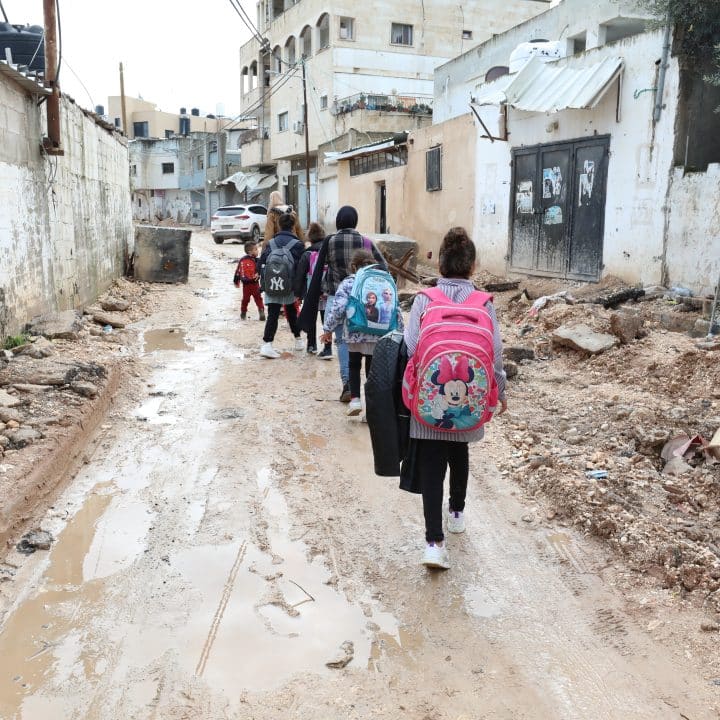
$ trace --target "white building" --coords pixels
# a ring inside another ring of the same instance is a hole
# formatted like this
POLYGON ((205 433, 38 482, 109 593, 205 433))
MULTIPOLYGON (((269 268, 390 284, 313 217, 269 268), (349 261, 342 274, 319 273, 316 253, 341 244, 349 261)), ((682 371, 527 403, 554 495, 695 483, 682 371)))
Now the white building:
MULTIPOLYGON (((632 283, 682 285, 704 293, 714 288, 720 269, 720 141, 714 108, 720 104, 719 90, 703 83, 704 68, 680 62, 663 30, 649 30, 642 12, 628 0, 564 0, 560 4, 442 65, 435 73, 434 122, 440 126, 463 116, 473 118, 476 133, 473 211, 473 233, 484 267, 496 273, 517 272, 590 280, 613 274, 632 283), (513 68, 510 55, 523 43, 540 39, 555 42, 534 44, 536 48, 566 56, 546 63, 537 58, 513 68)), ((443 192, 453 193, 453 168, 443 168, 443 192)))

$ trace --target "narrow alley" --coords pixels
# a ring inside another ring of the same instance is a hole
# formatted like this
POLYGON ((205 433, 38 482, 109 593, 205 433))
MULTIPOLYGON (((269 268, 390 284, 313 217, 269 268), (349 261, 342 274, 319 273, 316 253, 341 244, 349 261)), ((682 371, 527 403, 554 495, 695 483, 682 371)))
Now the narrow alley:
POLYGON ((367 426, 347 419, 338 401, 337 366, 291 351, 293 337, 282 327, 275 346, 286 351, 279 361, 265 361, 257 353, 262 328, 251 308, 250 321, 239 322, 239 295, 230 282, 241 244, 214 245, 208 231, 195 232, 189 284, 151 287, 155 311, 136 324, 125 380, 78 473, 39 523, 57 539, 48 552, 8 555, 16 570, 13 581, 0 584, 0 718, 17 720, 145 718, 215 720, 222 718, 409 718, 420 720, 501 719, 717 719, 720 702, 703 650, 682 639, 697 634, 698 611, 666 602, 646 584, 632 598, 615 586, 615 559, 603 545, 547 521, 526 523, 527 497, 495 464, 508 455, 513 411, 512 389, 509 415, 491 422, 487 440, 472 448, 467 533, 451 538, 452 570, 433 574, 417 563, 424 540, 420 499, 373 473, 367 426))

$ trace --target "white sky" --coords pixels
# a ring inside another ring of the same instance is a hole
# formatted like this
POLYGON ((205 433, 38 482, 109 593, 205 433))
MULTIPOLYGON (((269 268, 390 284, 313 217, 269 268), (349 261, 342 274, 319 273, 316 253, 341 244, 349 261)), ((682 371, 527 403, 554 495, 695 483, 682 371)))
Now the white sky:
MULTIPOLYGON (((62 27, 63 57, 60 79, 61 88, 86 109, 103 104, 107 112, 107 96, 119 94, 119 63, 123 61, 126 94, 153 102, 162 110, 178 112, 180 107, 198 107, 202 113, 216 113, 218 103, 223 104, 225 115, 236 115, 239 109, 239 48, 250 38, 250 34, 228 0, 121 0, 115 3, 104 0, 59 0, 62 27)), ((42 0, 0 0, 12 24, 43 24, 42 0)), ((255 0, 242 0, 242 5, 252 20, 256 21, 255 0)))

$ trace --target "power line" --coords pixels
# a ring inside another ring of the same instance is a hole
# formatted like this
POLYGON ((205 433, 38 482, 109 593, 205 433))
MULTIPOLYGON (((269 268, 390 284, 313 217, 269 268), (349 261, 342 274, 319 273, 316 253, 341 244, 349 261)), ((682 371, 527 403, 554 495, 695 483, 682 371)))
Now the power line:
POLYGON ((242 6, 239 0, 228 0, 237 14, 256 40, 259 42, 262 48, 266 48, 269 44, 267 40, 263 38, 259 31, 254 24, 242 6))
POLYGON ((2 13, 4 17, 4 21, 9 24, 9 20, 4 8, 2 4, 2 1, 0 0, 0 10, 2 13))

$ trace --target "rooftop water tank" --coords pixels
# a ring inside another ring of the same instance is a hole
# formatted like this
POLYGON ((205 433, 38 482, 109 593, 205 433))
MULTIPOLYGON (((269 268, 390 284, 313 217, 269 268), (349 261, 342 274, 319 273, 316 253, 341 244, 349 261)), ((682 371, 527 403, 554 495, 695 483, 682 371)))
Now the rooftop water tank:
POLYGON ((562 41, 532 40, 518 45, 511 53, 509 63, 509 73, 515 73, 522 69, 531 58, 536 57, 545 62, 553 61, 566 56, 567 52, 567 43, 562 41))
POLYGON ((200 112, 198 108, 192 108, 191 111, 191 115, 199 118, 200 112))
POLYGON ((0 21, 0 59, 6 60, 6 48, 10 48, 13 64, 28 66, 30 70, 45 73, 45 59, 43 27, 35 25, 31 26, 14 25, 0 21))
POLYGON ((180 115, 186 115, 186 109, 185 107, 181 107, 180 110, 180 115))

